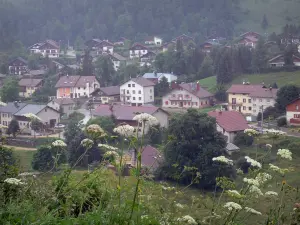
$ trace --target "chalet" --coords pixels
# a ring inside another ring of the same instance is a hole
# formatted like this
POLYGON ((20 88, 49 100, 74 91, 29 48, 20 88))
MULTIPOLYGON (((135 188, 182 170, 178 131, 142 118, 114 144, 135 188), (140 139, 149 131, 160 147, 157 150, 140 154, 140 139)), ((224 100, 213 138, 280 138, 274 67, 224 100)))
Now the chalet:
POLYGON ((31 54, 40 54, 44 57, 54 58, 58 58, 60 53, 60 45, 56 42, 52 40, 46 40, 46 41, 38 43, 35 44, 30 47, 29 48, 31 54))
MULTIPOLYGON (((274 57, 268 61, 269 65, 272 67, 283 67, 285 64, 284 57, 285 56, 281 54, 274 57)), ((300 66, 300 57, 295 55, 293 55, 293 62, 295 66, 300 66)))
POLYGON ((174 82, 172 84, 172 89, 174 89, 162 97, 162 104, 163 108, 201 108, 208 107, 213 99, 213 94, 212 94, 203 88, 202 87, 201 88, 199 83, 183 83, 179 84, 179 85, 174 82))
POLYGON ((139 43, 135 43, 129 50, 129 53, 130 59, 137 58, 139 58, 144 55, 148 53, 148 48, 143 45, 139 43))
POLYGON ((167 79, 168 83, 171 83, 177 80, 177 76, 173 74, 167 73, 158 73, 154 72, 152 73, 146 73, 142 76, 145 78, 151 81, 156 84, 160 82, 163 78, 163 77, 167 79))
POLYGON ((258 40, 261 36, 261 35, 255 32, 247 32, 245 33, 241 35, 240 34, 240 39, 238 43, 242 45, 248 46, 252 48, 255 48, 256 45, 258 40))
POLYGON ((148 37, 145 42, 145 45, 152 45, 161 46, 162 44, 162 40, 161 38, 156 36, 151 36, 153 37, 148 37))
POLYGON ((294 125, 299 126, 300 124, 300 98, 298 98, 291 102, 286 106, 286 115, 287 123, 290 125, 294 125))
POLYGON ((28 64, 27 60, 26 60, 21 57, 18 57, 16 58, 10 62, 8 64, 9 67, 8 68, 9 74, 16 75, 21 75, 25 74, 28 70, 28 64))
POLYGON ((183 34, 173 39, 172 41, 176 43, 178 40, 182 41, 182 43, 186 45, 187 44, 190 42, 194 42, 194 38, 192 38, 192 37, 185 34, 183 34))
POLYGON ((46 105, 68 116, 75 111, 75 108, 76 104, 74 100, 70 98, 58 98, 53 99, 46 105))
POLYGON ((176 45, 176 41, 170 41, 172 42, 168 42, 162 45, 160 49, 161 49, 162 52, 166 52, 168 49, 172 48, 176 45))
POLYGON ((126 41, 130 41, 129 40, 123 37, 121 37, 118 41, 114 42, 114 45, 117 46, 124 46, 126 41))
POLYGON ((20 80, 18 84, 19 86, 19 95, 20 97, 24 97, 26 98, 31 97, 33 93, 43 85, 43 80, 41 79, 28 79, 24 78, 20 80))
POLYGON ((221 132, 226 138, 228 143, 232 143, 233 142, 235 137, 238 132, 243 132, 244 130, 249 128, 247 122, 242 114, 238 112, 234 111, 210 111, 212 112, 208 112, 208 115, 216 119, 216 123, 217 131, 221 132))
POLYGON ((99 55, 103 53, 108 53, 112 54, 114 51, 114 44, 110 42, 107 40, 103 40, 94 47, 96 49, 97 53, 97 55, 99 55))
POLYGON ((204 42, 201 46, 200 45, 202 52, 209 53, 210 53, 213 47, 220 46, 221 44, 219 42, 215 41, 208 41, 204 42))
POLYGON ((93 96, 93 101, 99 102, 102 104, 107 104, 117 102, 121 101, 120 100, 120 86, 107 86, 109 87, 105 87, 97 88, 93 93, 92 91, 91 96, 93 96))
POLYGON ((145 54, 140 57, 140 66, 148 66, 152 65, 153 61, 154 62, 156 55, 154 52, 150 51, 149 52, 145 54))
POLYGON ((102 42, 101 41, 100 39, 93 39, 86 41, 85 44, 89 49, 95 50, 97 46, 98 45, 102 42))
POLYGON ((126 58, 121 55, 117 53, 108 53, 110 54, 106 54, 111 60, 114 66, 115 71, 118 71, 122 63, 125 65, 126 65, 126 58))

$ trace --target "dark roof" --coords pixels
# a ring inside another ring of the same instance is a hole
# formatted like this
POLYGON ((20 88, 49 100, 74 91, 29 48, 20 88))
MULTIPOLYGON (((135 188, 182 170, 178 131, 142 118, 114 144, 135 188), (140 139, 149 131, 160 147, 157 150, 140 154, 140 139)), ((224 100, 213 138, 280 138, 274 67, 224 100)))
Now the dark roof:
POLYGON ((94 47, 102 47, 109 46, 113 46, 115 45, 107 40, 101 40, 103 41, 99 41, 101 42, 94 47))
POLYGON ((139 43, 134 43, 130 49, 128 50, 133 50, 137 47, 139 47, 144 50, 148 50, 149 49, 145 46, 139 43))
POLYGON ((35 115, 42 111, 43 109, 48 108, 55 111, 59 113, 58 111, 46 105, 29 104, 28 104, 25 106, 20 110, 18 111, 13 115, 18 116, 23 116, 24 114, 31 113, 35 114, 35 115))
POLYGON ((68 76, 64 76, 59 79, 55 86, 56 88, 67 87, 74 87, 78 80, 79 80, 80 76, 70 76, 66 75, 68 76))
POLYGON ((143 87, 151 86, 155 86, 155 84, 151 81, 145 78, 141 77, 136 77, 138 78, 133 78, 130 80, 138 84, 143 87))
POLYGON ((69 98, 58 98, 51 100, 53 101, 60 105, 68 105, 75 104, 75 101, 73 99, 69 98))
POLYGON ((262 36, 260 34, 256 32, 249 31, 247 32, 246 32, 240 35, 240 37, 244 37, 249 34, 253 34, 257 36, 262 36))
POLYGON ((127 59, 121 55, 117 53, 109 53, 107 54, 112 60, 119 61, 124 61, 127 59))
POLYGON ((19 61, 23 62, 24 64, 28 64, 28 61, 21 57, 18 57, 14 59, 9 62, 9 65, 18 60, 19 61))
POLYGON ((43 75, 48 71, 46 70, 31 70, 27 73, 23 75, 26 76, 34 76, 43 75))
POLYGON ((59 45, 56 41, 49 39, 44 42, 47 43, 58 49, 59 47, 59 45))
POLYGON ((212 94, 206 90, 198 84, 194 83, 182 83, 184 84, 179 84, 180 87, 185 90, 200 98, 204 98, 211 97, 214 95, 212 94), (197 89, 197 86, 199 85, 199 89, 197 89), (193 88, 193 86, 194 84, 195 88, 193 88))
POLYGON ((28 104, 26 103, 20 103, 8 102, 6 106, 0 106, 0 112, 9 113, 13 114, 20 110, 21 109, 28 104))
POLYGON ((21 79, 18 84, 20 85, 18 86, 27 87, 35 87, 39 85, 44 80, 40 79, 27 79, 23 78, 25 79, 21 79))
POLYGON ((158 168, 159 164, 159 163, 161 156, 160 152, 155 148, 149 145, 148 145, 144 147, 141 156, 141 160, 142 166, 154 168, 158 168))
MULTIPOLYGON (((274 57, 269 60, 270 64, 273 60, 274 61, 278 59, 282 60, 283 63, 284 61, 284 55, 280 54, 274 57)), ((293 55, 293 60, 294 58, 300 60, 300 57, 295 55, 293 55)))
POLYGON ((216 118, 216 123, 226 131, 228 132, 243 131, 249 128, 247 122, 244 117, 240 112, 234 111, 210 111, 212 112, 208 112, 208 115, 212 117, 216 118))
POLYGON ((253 97, 272 98, 276 98, 277 93, 278 89, 272 88, 267 88, 262 85, 257 85, 239 84, 233 84, 227 91, 227 93, 234 93, 245 94, 249 94, 249 96, 253 97))
POLYGON ((98 80, 96 78, 95 76, 80 76, 80 77, 75 85, 75 87, 85 87, 87 83, 92 83, 98 80))
POLYGON ((120 94, 120 86, 110 86, 106 87, 101 87, 99 90, 105 94, 107 96, 121 95, 120 94))
POLYGON ((140 57, 140 58, 144 58, 153 57, 153 59, 156 55, 157 54, 151 51, 148 51, 148 52, 140 57))

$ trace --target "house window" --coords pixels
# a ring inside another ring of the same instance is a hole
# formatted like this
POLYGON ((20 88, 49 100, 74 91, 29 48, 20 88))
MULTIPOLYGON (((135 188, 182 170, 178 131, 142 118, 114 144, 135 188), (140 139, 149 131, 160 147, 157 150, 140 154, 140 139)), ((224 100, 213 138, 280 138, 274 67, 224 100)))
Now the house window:
POLYGON ((135 97, 133 97, 133 100, 135 100, 135 97))
POLYGON ((262 102, 262 99, 260 97, 259 101, 262 102))
POLYGON ((141 97, 139 97, 139 100, 141 100, 141 97))
POLYGON ((131 87, 131 84, 128 84, 128 87, 131 87))
POLYGON ((45 112, 47 112, 47 108, 45 108, 45 112))
POLYGON ((127 90, 127 94, 129 94, 129 90, 127 90))
POLYGON ((256 100, 256 98, 253 98, 253 102, 257 101, 256 100))
POLYGON ((198 102, 195 102, 195 105, 198 106, 198 102))
POLYGON ((190 102, 188 102, 188 105, 190 105, 190 102))
POLYGON ((176 97, 176 95, 174 94, 172 94, 172 97, 176 97))
POLYGON ((129 98, 131 97, 127 97, 127 100, 131 99, 129 98))
POLYGON ((243 108, 244 112, 246 109, 246 107, 244 105, 243 108))
POLYGON ((150 89, 150 93, 152 93, 152 89, 150 89))
POLYGON ((189 97, 188 93, 186 96, 185 94, 185 98, 189 98, 189 97))
POLYGON ((141 90, 140 91, 139 89, 138 94, 141 94, 141 90))
POLYGON ((80 90, 80 87, 78 87, 78 90, 80 90))
POLYGON ((152 96, 150 96, 150 99, 152 99, 152 96))
POLYGON ((252 109, 252 107, 248 107, 248 110, 251 111, 252 109))
POLYGON ((256 107, 256 104, 253 104, 254 107, 256 107))
POLYGON ((165 105, 168 105, 168 101, 165 101, 165 105))
POLYGON ((251 103, 251 99, 248 99, 248 103, 251 103))
POLYGON ((184 102, 184 105, 187 105, 187 102, 184 102))
POLYGON ((132 87, 135 87, 135 84, 132 84, 132 87))
POLYGON ((208 103, 206 100, 205 102, 206 106, 208 103))
POLYGON ((135 94, 135 90, 133 90, 132 93, 135 94))
POLYGON ((246 99, 243 99, 243 103, 246 103, 246 99))
POLYGON ((236 104, 236 98, 232 98, 232 104, 236 104))

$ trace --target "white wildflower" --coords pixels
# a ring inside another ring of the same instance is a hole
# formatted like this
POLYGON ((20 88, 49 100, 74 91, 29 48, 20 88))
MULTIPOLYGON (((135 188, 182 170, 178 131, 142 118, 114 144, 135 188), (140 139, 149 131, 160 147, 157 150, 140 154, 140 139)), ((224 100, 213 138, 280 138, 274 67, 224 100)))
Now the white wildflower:
POLYGON ((6 106, 7 104, 1 101, 0 102, 0 106, 6 106))
POLYGON ((261 168, 262 167, 261 163, 260 163, 257 161, 247 156, 245 156, 246 161, 249 163, 250 163, 251 166, 261 168))
POLYGON ((283 175, 290 170, 288 169, 282 169, 275 165, 271 164, 269 164, 270 168, 271 171, 272 169, 272 171, 280 173, 282 175, 283 175))
POLYGON ((287 149, 279 149, 277 153, 277 155, 278 155, 282 158, 283 158, 287 159, 292 160, 292 152, 291 152, 287 149))
POLYGON ((252 185, 259 186, 259 182, 255 179, 250 178, 248 179, 249 178, 244 178, 243 181, 244 182, 250 185, 252 185))
POLYGON ((236 169, 237 174, 242 175, 244 174, 243 169, 242 171, 239 167, 238 169, 236 169))
POLYGON ((259 132, 253 129, 245 129, 244 132, 246 134, 249 136, 255 136, 259 134, 259 132))
POLYGON ((278 195, 278 193, 273 191, 267 191, 265 194, 265 196, 273 197, 277 197, 278 195))
POLYGON ((107 160, 113 161, 119 158, 119 154, 117 152, 113 151, 108 151, 104 153, 104 158, 109 159, 107 160))
POLYGON ((231 160, 227 158, 224 156, 217 156, 219 157, 215 157, 211 160, 215 161, 230 165, 233 165, 233 160, 231 160))
POLYGON ((139 122, 139 123, 148 124, 149 126, 153 126, 158 124, 159 123, 157 119, 153 116, 149 114, 145 113, 140 113, 142 114, 139 114, 135 116, 134 116, 133 120, 135 120, 139 122))
POLYGON ((17 185, 23 185, 24 184, 20 179, 12 178, 8 178, 3 181, 6 183, 15 185, 19 186, 17 185))
POLYGON ((263 132, 267 134, 269 134, 275 136, 281 136, 286 135, 286 132, 280 131, 281 130, 269 129, 263 129, 263 132))
POLYGON ((184 208, 184 205, 183 205, 179 203, 175 204, 176 207, 182 209, 184 208))
POLYGON ((93 137, 102 137, 106 135, 105 131, 98 125, 96 124, 91 124, 93 125, 90 125, 86 128, 86 132, 93 137))
POLYGON ((264 173, 259 173, 256 177, 255 179, 257 180, 260 185, 261 185, 268 181, 272 179, 272 176, 270 174, 264 173))
POLYGON ((0 129, 9 128, 7 126, 0 124, 0 129))
POLYGON ((24 172, 17 175, 23 177, 29 176, 33 176, 34 177, 39 174, 41 173, 38 172, 24 172))
POLYGON ((168 187, 162 186, 162 189, 165 190, 172 191, 170 190, 175 190, 175 187, 168 187))
POLYGON ((91 148, 93 146, 94 142, 90 139, 86 138, 87 139, 83 139, 81 142, 81 145, 86 148, 91 148))
POLYGON ((98 147, 101 147, 106 148, 106 149, 115 151, 119 149, 118 148, 105 144, 98 144, 98 147))
POLYGON ((266 144, 266 147, 270 149, 272 148, 272 145, 270 144, 266 144))
POLYGON ((115 128, 114 129, 113 131, 118 134, 124 137, 130 137, 134 135, 135 128, 129 125, 125 124, 126 125, 121 125, 115 128))
POLYGON ((226 208, 231 211, 234 210, 241 210, 242 208, 242 206, 237 203, 233 202, 227 202, 224 206, 224 208, 226 208))
POLYGON ((184 216, 180 218, 177 219, 178 222, 184 222, 185 224, 196 225, 198 224, 193 217, 192 217, 188 215, 184 216))
POLYGON ((67 146, 66 143, 61 140, 57 140, 53 142, 52 145, 56 147, 66 147, 67 146))
POLYGON ((150 217, 147 215, 142 215, 141 218, 142 220, 147 219, 150 217))
POLYGON ((258 198, 258 197, 263 195, 262 191, 257 187, 257 186, 253 185, 249 188, 249 192, 252 194, 257 198, 258 198))
POLYGON ((228 195, 233 197, 240 198, 243 196, 236 190, 228 190, 227 193, 228 195))
POLYGON ((41 121, 43 120, 34 114, 32 113, 29 113, 21 115, 23 116, 30 119, 31 120, 36 120, 41 121))
POLYGON ((262 213, 252 208, 246 207, 245 208, 246 212, 247 212, 257 215, 262 215, 262 213))

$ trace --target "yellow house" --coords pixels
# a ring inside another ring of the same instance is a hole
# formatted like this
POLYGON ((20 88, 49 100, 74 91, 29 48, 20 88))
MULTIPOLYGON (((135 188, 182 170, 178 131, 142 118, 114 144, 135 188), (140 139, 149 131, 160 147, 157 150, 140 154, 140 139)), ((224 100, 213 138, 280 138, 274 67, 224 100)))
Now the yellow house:
POLYGON ((92 93, 90 94, 95 98, 96 102, 97 100, 100 101, 101 104, 109 104, 115 102, 119 102, 120 100, 120 86, 110 86, 106 87, 102 87, 98 89, 97 89, 92 93))
POLYGON ((27 98, 32 96, 32 95, 36 90, 42 86, 43 80, 41 79, 21 79, 18 84, 19 86, 19 96, 27 98))

